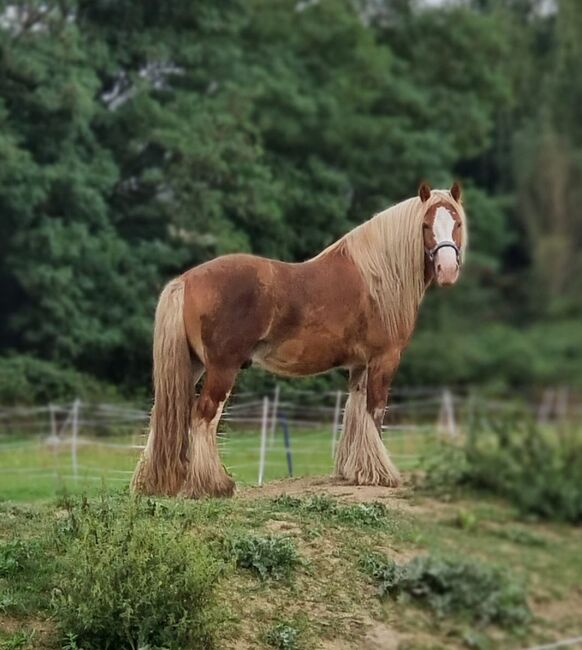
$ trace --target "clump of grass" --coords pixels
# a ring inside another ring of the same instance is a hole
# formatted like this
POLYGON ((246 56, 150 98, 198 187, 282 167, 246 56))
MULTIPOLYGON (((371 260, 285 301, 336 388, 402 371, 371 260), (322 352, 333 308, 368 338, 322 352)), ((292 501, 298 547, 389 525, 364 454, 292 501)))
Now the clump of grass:
POLYGON ((29 647, 33 640, 35 635, 34 631, 19 631, 14 633, 1 643, 0 647, 4 650, 20 650, 29 647))
POLYGON ((475 561, 466 561, 428 556, 419 556, 407 563, 401 565, 376 555, 368 555, 362 559, 362 568, 377 581, 380 596, 388 596, 400 600, 412 599, 429 607, 440 617, 452 614, 466 615, 474 622, 484 624, 494 623, 506 627, 526 624, 531 616, 526 600, 525 592, 521 585, 491 566, 475 561))
POLYGON ((214 602, 214 587, 221 567, 205 546, 170 522, 152 517, 143 516, 143 503, 131 500, 112 504, 104 497, 98 504, 83 504, 81 508, 70 509, 68 523, 62 522, 55 532, 56 546, 65 549, 52 598, 54 614, 63 639, 72 639, 82 649, 158 647, 176 650, 188 647, 212 648, 216 617, 214 602))
POLYGON ((306 514, 315 514, 326 519, 357 526, 380 527, 386 523, 388 510, 384 504, 378 502, 346 504, 341 504, 327 495, 314 495, 305 499, 301 499, 286 495, 282 495, 272 500, 276 506, 306 514))
POLYGON ((432 490, 441 492, 459 486, 467 486, 508 498, 513 503, 525 514, 574 523, 582 523, 582 436, 579 430, 554 430, 540 427, 527 415, 517 413, 496 418, 474 417, 463 447, 447 445, 425 462, 426 486, 432 490))
POLYGON ((258 574, 261 579, 272 578, 277 580, 290 578, 295 568, 301 561, 293 541, 290 537, 270 535, 263 536, 241 533, 225 539, 225 554, 234 560, 238 567, 248 569, 258 574))
POLYGON ((25 569, 31 562, 38 553, 40 544, 35 540, 30 541, 26 540, 14 540, 0 543, 0 577, 6 577, 11 576, 25 569))
POLYGON ((503 527, 492 530, 492 534, 498 537, 520 545, 534 547, 543 547, 548 545, 548 540, 543 536, 523 528, 517 527, 503 527))
POLYGON ((51 586, 50 578, 53 570, 53 560, 44 556, 45 547, 39 539, 16 539, 8 542, 0 542, 0 611, 12 614, 23 614, 32 606, 42 607, 45 597, 51 586))
POLYGON ((286 623, 279 623, 268 631, 265 637, 265 640, 268 645, 277 649, 278 650, 295 650, 298 648, 299 634, 299 630, 295 627, 286 623))

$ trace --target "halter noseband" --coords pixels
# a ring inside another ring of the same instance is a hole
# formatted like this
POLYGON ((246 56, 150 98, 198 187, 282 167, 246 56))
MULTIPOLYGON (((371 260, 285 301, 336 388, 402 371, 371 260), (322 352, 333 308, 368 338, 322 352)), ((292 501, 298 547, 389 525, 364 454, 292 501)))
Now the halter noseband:
POLYGON ((461 249, 454 241, 444 240, 435 245, 434 247, 426 251, 430 261, 433 262, 435 257, 437 253, 440 249, 449 247, 454 249, 456 254, 457 262, 459 262, 461 249))

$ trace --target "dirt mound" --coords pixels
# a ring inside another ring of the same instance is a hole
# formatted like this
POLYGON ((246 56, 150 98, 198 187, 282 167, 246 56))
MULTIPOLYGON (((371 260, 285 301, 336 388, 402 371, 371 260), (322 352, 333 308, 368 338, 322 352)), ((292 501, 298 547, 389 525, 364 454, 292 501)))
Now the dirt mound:
POLYGON ((380 501, 390 505, 407 506, 406 500, 411 497, 411 488, 405 483, 404 487, 394 488, 375 486, 360 486, 350 485, 343 481, 332 477, 302 477, 271 481, 260 487, 246 487, 237 491, 237 496, 243 498, 271 498, 285 494, 293 496, 308 496, 316 494, 326 494, 335 498, 349 502, 361 502, 380 501))

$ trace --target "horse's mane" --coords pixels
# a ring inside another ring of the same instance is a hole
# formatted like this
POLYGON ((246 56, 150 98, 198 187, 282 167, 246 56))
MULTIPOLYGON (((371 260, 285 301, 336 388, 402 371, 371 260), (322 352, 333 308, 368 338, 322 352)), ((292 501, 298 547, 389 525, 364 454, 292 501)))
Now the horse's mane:
POLYGON ((408 337, 412 331, 416 320, 419 305, 425 292, 424 261, 423 218, 430 206, 443 200, 455 208, 463 221, 463 251, 466 245, 466 222, 463 207, 453 199, 448 190, 432 190, 430 198, 424 203, 417 197, 403 201, 377 214, 351 231, 327 249, 323 253, 342 247, 353 260, 379 309, 389 336, 394 340, 408 337))

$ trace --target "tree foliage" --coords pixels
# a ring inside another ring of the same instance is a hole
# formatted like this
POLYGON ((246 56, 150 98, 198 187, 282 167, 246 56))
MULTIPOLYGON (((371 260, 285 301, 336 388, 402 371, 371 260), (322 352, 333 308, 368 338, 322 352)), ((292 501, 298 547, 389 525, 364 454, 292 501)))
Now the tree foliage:
POLYGON ((377 210, 413 194, 420 178, 442 187, 458 176, 464 181, 472 230, 470 259, 461 285, 449 295, 432 295, 423 310, 420 331, 402 371, 405 381, 491 381, 470 365, 472 356, 496 368, 498 384, 557 381, 579 347, 573 341, 551 372, 517 371, 522 348, 538 334, 526 332, 524 344, 506 344, 507 356, 500 360, 495 333, 504 327, 511 342, 535 321, 538 329, 547 323, 574 332, 564 321, 579 317, 582 232, 578 215, 582 170, 582 134, 578 117, 582 86, 580 74, 582 10, 577 0, 559 0, 556 12, 543 12, 537 0, 479 0, 424 8, 413 0, 246 1, 54 0, 15 0, 0 8, 0 346, 3 354, 31 355, 134 390, 148 381, 153 310, 160 287, 173 274, 216 255, 239 250, 290 260, 306 259, 377 210), (453 329, 465 333, 454 340, 456 364, 425 357, 435 336, 453 329))

